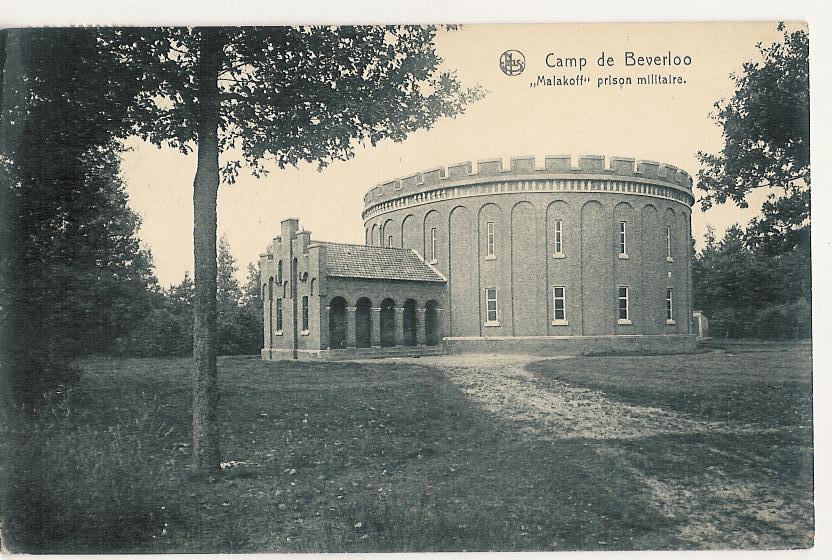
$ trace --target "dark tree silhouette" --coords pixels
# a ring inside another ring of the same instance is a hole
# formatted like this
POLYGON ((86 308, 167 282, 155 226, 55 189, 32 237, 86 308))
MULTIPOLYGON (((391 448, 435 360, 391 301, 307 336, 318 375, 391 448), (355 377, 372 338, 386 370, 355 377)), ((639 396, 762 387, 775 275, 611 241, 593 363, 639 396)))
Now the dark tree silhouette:
POLYGON ((137 92, 141 76, 133 71, 115 72, 100 54, 94 30, 78 29, 17 29, 0 31, 0 216, 0 394, 3 400, 4 475, 3 494, 3 541, 7 548, 32 546, 50 528, 44 527, 43 510, 55 504, 38 500, 31 488, 50 488, 52 466, 32 433, 57 386, 73 381, 76 372, 69 366, 71 356, 105 349, 147 308, 147 296, 154 284, 149 254, 140 249, 136 235, 139 219, 129 208, 120 178, 117 136, 126 133, 124 117, 137 92))
POLYGON ((438 118, 454 116, 479 95, 478 91, 463 88, 452 73, 440 70, 441 60, 434 49, 434 26, 393 26, 381 27, 175 28, 116 30, 102 37, 102 47, 116 57, 119 67, 142 70, 145 85, 130 113, 135 133, 157 145, 167 144, 187 153, 196 147, 197 168, 194 183, 194 344, 192 378, 193 392, 193 456, 197 474, 209 478, 217 476, 220 463, 216 414, 219 395, 216 382, 217 329, 217 194, 221 176, 232 183, 244 162, 255 176, 265 175, 267 159, 280 167, 311 161, 323 168, 329 161, 350 159, 359 143, 375 144, 384 138, 401 141, 411 132, 432 126, 438 118), (220 154, 227 158, 220 168, 220 154))
POLYGON ((731 99, 718 101, 712 116, 723 130, 724 146, 718 154, 697 153, 702 167, 699 173, 699 187, 706 192, 701 201, 703 210, 730 200, 742 207, 748 207, 746 197, 752 190, 763 188, 774 189, 762 206, 762 215, 751 222, 747 230, 747 244, 760 247, 772 254, 787 252, 801 245, 808 252, 810 209, 809 67, 809 39, 806 30, 786 31, 782 22, 777 28, 784 33, 782 42, 767 46, 757 45, 763 62, 745 62, 741 75, 733 76, 737 89, 731 99))
POLYGON ((132 72, 113 73, 99 52, 94 31, 82 29, 31 29, 7 31, 2 38, 8 46, 3 64, 3 135, 2 234, 0 301, 6 327, 3 332, 4 374, 19 402, 38 395, 51 378, 58 381, 67 371, 67 359, 76 354, 104 349, 145 308, 141 298, 153 281, 149 254, 141 250, 136 236, 140 218, 128 208, 126 194, 119 176, 119 145, 114 138, 126 132, 124 117, 138 89, 139 76, 132 72))

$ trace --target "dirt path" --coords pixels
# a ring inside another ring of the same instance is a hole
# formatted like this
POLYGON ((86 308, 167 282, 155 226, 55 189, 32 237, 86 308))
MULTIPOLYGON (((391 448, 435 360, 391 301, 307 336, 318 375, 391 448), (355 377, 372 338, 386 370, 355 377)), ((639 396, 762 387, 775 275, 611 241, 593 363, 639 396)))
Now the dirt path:
POLYGON ((669 433, 697 433, 721 431, 737 431, 737 424, 704 421, 691 416, 657 408, 631 405, 609 399, 600 391, 574 387, 558 381, 540 378, 525 370, 524 365, 541 358, 530 356, 506 356, 467 355, 422 358, 420 363, 426 363, 428 359, 447 372, 449 379, 460 388, 477 404, 500 418, 521 422, 525 429, 540 436, 553 438, 622 439, 640 438, 669 433))
MULTIPOLYGON (((696 548, 776 548, 782 545, 783 534, 801 534, 813 525, 805 504, 796 503, 779 488, 775 488, 763 481, 735 480, 716 468, 697 473, 697 484, 682 484, 675 480, 657 478, 636 467, 619 447, 603 445, 602 440, 636 439, 665 434, 758 433, 770 430, 764 426, 702 420, 694 416, 654 407, 636 406, 609 399, 600 391, 571 386, 555 380, 540 378, 525 370, 524 365, 541 358, 532 356, 459 355, 420 358, 420 363, 439 367, 446 371, 449 379, 477 404, 498 418, 519 422, 523 430, 547 439, 582 438, 600 440, 595 452, 614 455, 624 462, 626 469, 648 490, 647 500, 667 518, 681 520, 676 535, 696 548), (764 532, 748 528, 753 525, 768 527, 764 532)), ((805 542, 811 543, 811 533, 807 533, 805 542)))

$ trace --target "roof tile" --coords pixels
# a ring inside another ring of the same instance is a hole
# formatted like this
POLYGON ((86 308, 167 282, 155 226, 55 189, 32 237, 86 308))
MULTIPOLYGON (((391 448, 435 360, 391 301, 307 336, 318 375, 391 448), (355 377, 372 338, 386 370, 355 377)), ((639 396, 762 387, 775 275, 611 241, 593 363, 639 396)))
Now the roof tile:
POLYGON ((434 268, 423 261, 415 251, 408 249, 333 243, 326 242, 320 242, 326 249, 326 267, 328 276, 373 279, 400 280, 430 282, 447 282, 434 268))

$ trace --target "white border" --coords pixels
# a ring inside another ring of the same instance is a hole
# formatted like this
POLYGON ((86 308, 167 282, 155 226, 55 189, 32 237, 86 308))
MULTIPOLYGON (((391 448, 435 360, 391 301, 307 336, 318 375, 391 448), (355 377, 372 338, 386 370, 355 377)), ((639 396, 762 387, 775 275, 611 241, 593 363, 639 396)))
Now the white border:
MULTIPOLYGON (((832 332, 832 322, 824 320, 832 310, 829 291, 832 256, 832 225, 827 215, 832 208, 831 165, 832 143, 829 132, 832 127, 829 104, 832 69, 827 58, 832 49, 832 10, 826 2, 803 0, 780 1, 766 0, 727 2, 723 0, 703 0, 693 3, 676 3, 657 0, 621 3, 610 0, 562 4, 544 0, 478 0, 431 2, 427 0, 392 2, 388 0, 356 0, 344 2, 259 0, 230 2, 211 0, 171 2, 167 0, 93 0, 69 2, 65 0, 32 0, 25 2, 5 1, 0 9, 1 26, 118 24, 123 25, 349 23, 437 23, 683 21, 740 20, 805 20, 809 22, 811 42, 812 169, 815 188, 813 194, 813 285, 817 287, 814 296, 814 362, 821 369, 815 377, 815 418, 816 547, 812 550, 763 552, 755 551, 655 553, 649 552, 593 553, 558 553, 558 557, 634 559, 671 556, 677 558, 832 558, 832 541, 829 442, 831 407, 823 405, 829 396, 830 380, 824 373, 832 355, 828 341, 832 332)), ((525 553, 523 558, 550 558, 552 553, 525 553)), ((432 554, 433 558, 459 557, 459 554, 432 554)), ((285 555, 305 559, 323 555, 285 555)), ((489 552, 469 556, 496 556, 489 552)), ((51 556, 55 559, 70 558, 66 556, 51 556)), ((498 554, 507 558, 515 554, 498 554)), ((192 556, 174 555, 184 559, 192 556)))

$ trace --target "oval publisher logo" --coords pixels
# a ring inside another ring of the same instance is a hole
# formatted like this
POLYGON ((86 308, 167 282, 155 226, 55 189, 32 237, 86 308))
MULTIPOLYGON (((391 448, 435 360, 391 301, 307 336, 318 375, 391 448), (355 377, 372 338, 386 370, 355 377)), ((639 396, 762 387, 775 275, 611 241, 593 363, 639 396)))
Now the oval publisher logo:
POLYGON ((521 51, 510 49, 501 54, 499 61, 500 67, 504 74, 510 76, 516 76, 520 74, 524 71, 526 64, 524 55, 521 51))

